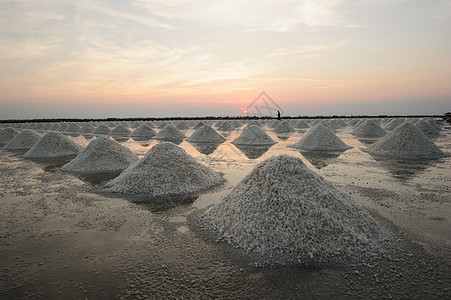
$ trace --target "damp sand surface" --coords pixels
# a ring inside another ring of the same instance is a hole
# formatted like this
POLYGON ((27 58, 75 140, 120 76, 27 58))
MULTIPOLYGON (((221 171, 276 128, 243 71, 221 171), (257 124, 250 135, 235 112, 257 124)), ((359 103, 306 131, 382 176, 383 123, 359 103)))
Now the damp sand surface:
MULTIPOLYGON (((372 140, 357 140, 348 128, 338 130, 337 136, 353 148, 344 152, 318 153, 301 152, 287 147, 300 139, 305 132, 299 131, 281 139, 265 130, 278 143, 268 148, 243 151, 229 143, 242 132, 237 130, 230 133, 227 140, 207 156, 185 141, 179 145, 199 161, 224 175, 228 181, 225 186, 194 199, 166 199, 150 203, 144 200, 101 193, 104 182, 113 175, 102 175, 86 178, 60 172, 60 168, 66 161, 39 161, 22 159, 23 153, 0 150, 0 194, 1 198, 0 223, 0 298, 65 299, 93 298, 98 299, 124 298, 135 299, 143 298, 164 299, 258 298, 275 299, 297 298, 318 299, 381 298, 444 299, 451 297, 451 161, 449 157, 435 160, 400 160, 373 157, 359 149, 370 145, 372 140), (386 235, 380 244, 383 250, 363 259, 334 263, 316 264, 266 265, 238 252, 232 247, 197 230, 193 220, 205 208, 220 201, 259 162, 272 155, 288 154, 301 158, 308 166, 344 191, 350 193, 382 226, 386 235)), ((153 140, 137 142, 131 138, 120 142, 141 157, 157 142, 153 140)), ((446 131, 433 141, 445 152, 451 153, 451 134, 446 131)), ((85 147, 90 141, 82 137, 70 138, 85 147)))

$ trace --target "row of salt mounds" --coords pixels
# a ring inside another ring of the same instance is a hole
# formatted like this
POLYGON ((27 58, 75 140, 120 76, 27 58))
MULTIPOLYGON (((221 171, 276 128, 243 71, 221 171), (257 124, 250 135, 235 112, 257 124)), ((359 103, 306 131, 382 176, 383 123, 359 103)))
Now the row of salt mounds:
POLYGON ((176 128, 180 130, 188 130, 191 128, 185 123, 187 122, 180 122, 176 124, 176 128))
POLYGON ((90 142, 75 158, 61 168, 62 171, 83 174, 106 173, 122 171, 129 167, 130 165, 138 160, 137 156, 130 150, 112 139, 105 137, 98 137, 90 142))
POLYGON ((187 140, 188 142, 199 143, 221 143, 225 141, 226 139, 212 128, 210 125, 204 125, 196 130, 187 140))
POLYGON ((106 190, 110 192, 122 194, 156 197, 187 196, 193 195, 225 182, 221 174, 212 170, 198 162, 181 148, 169 142, 154 145, 143 158, 133 164, 125 170, 116 178, 106 184, 106 190))
POLYGON ((42 136, 33 131, 28 129, 24 129, 12 139, 4 146, 4 149, 9 150, 27 150, 31 148, 41 137, 42 136))
POLYGON ((243 132, 233 141, 230 143, 237 145, 246 145, 257 146, 272 145, 277 143, 258 126, 256 125, 248 125, 248 126, 244 128, 243 132))
POLYGON ((79 132, 82 133, 92 133, 95 129, 96 128, 92 125, 88 123, 87 123, 82 127, 81 128, 79 132))
POLYGON ((35 143, 31 149, 27 151, 24 155, 25 158, 59 158, 73 156, 77 155, 82 149, 82 147, 59 132, 54 132, 52 131, 47 133, 43 136, 35 143))
POLYGON ((291 146, 292 147, 298 149, 310 151, 344 151, 353 147, 346 145, 339 137, 338 138, 335 134, 331 129, 321 124, 318 124, 307 132, 297 143, 291 146))
POLYGON ((374 138, 380 137, 385 135, 386 131, 381 128, 375 121, 371 120, 366 120, 354 130, 353 129, 352 134, 359 137, 374 138))
POLYGON ((279 122, 275 127, 273 131, 276 133, 291 133, 296 131, 288 122, 284 121, 283 122, 279 122))
POLYGON ((155 136, 156 134, 156 132, 146 124, 142 124, 133 131, 130 135, 132 137, 140 137, 151 138, 155 136))
POLYGON ((368 148, 362 150, 370 154, 390 157, 412 159, 432 159, 449 156, 449 154, 444 153, 419 130, 413 125, 407 122, 405 122, 390 133, 381 138, 368 148))
POLYGON ((271 157, 260 163, 220 202, 214 206, 206 210, 201 218, 204 224, 211 224, 226 241, 245 250, 263 254, 286 253, 297 253, 311 256, 348 255, 365 249, 379 232, 379 226, 371 217, 350 195, 339 190, 332 184, 316 173, 311 170, 298 158, 286 155, 271 157))
POLYGON ((415 127, 420 130, 424 134, 429 137, 434 137, 439 135, 440 133, 440 129, 438 129, 430 125, 431 124, 423 120, 420 120, 414 124, 415 127))
POLYGON ((81 127, 77 124, 75 123, 71 123, 67 128, 65 131, 68 132, 75 132, 75 133, 80 131, 81 127))
POLYGON ((172 142, 177 143, 179 143, 185 139, 185 135, 172 124, 165 126, 160 132, 154 136, 154 139, 159 140, 172 142))
POLYGON ((7 143, 12 139, 18 134, 19 134, 19 131, 11 127, 7 127, 7 128, 1 130, 0 133, 0 143, 7 143))
POLYGON ((131 130, 124 125, 122 124, 118 124, 110 133, 111 135, 115 135, 128 136, 132 133, 131 130))

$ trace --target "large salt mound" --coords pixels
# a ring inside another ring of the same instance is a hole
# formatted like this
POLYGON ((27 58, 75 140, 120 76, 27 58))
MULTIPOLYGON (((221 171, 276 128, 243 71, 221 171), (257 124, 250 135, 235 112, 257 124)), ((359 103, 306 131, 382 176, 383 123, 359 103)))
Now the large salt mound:
POLYGON ((92 133, 95 129, 95 127, 88 123, 87 123, 83 125, 79 131, 81 133, 92 133))
POLYGON ((47 133, 38 140, 29 151, 27 151, 24 155, 25 158, 55 158, 73 156, 77 155, 83 148, 59 132, 51 132, 53 131, 47 133))
POLYGON ((118 124, 110 133, 111 135, 115 135, 128 136, 132 133, 131 130, 124 125, 122 124, 118 124))
POLYGON ((329 128, 320 124, 318 124, 313 128, 309 130, 302 139, 292 146, 293 148, 311 151, 343 151, 352 148, 344 143, 340 138, 336 136, 334 132, 329 128))
POLYGON ((185 135, 173 125, 171 124, 163 128, 158 134, 154 136, 154 139, 159 140, 168 141, 176 143, 179 143, 185 139, 185 135))
POLYGON ((41 137, 42 136, 32 130, 24 129, 12 139, 4 146, 4 149, 9 150, 27 150, 31 148, 41 137))
POLYGON ((191 128, 184 122, 179 122, 178 124, 177 122, 176 128, 180 130, 187 130, 191 128))
POLYGON ((108 126, 104 124, 100 124, 93 132, 95 134, 109 134, 110 132, 110 130, 108 126))
POLYGON ((317 256, 351 254, 364 249, 378 232, 378 225, 371 217, 350 195, 339 190, 332 184, 319 175, 312 171, 298 158, 286 155, 270 157, 257 165, 222 201, 205 211, 202 217, 204 224, 210 224, 226 241, 247 251, 266 254, 273 253, 296 253, 317 256))
POLYGON ((65 131, 68 132, 79 132, 81 128, 78 124, 74 123, 71 123, 65 131))
POLYGON ((415 159, 432 159, 446 156, 450 156, 448 154, 444 153, 419 130, 413 125, 407 122, 399 126, 390 133, 381 138, 369 147, 362 150, 371 154, 376 155, 400 158, 415 159))
POLYGON ((225 138, 222 136, 217 132, 209 125, 204 125, 196 130, 187 140, 188 142, 201 143, 221 143, 225 141, 225 138))
POLYGON ((9 127, 6 128, 1 130, 0 133, 0 143, 6 143, 8 142, 16 136, 19 132, 19 131, 13 128, 9 127))
POLYGON ((386 133, 377 123, 372 120, 366 120, 353 131, 352 132, 353 135, 361 137, 374 138, 380 137, 385 135, 386 133))
POLYGON ((153 146, 144 157, 129 167, 116 178, 106 184, 106 190, 110 192, 131 195, 139 195, 152 197, 165 197, 193 195, 224 182, 224 180, 221 174, 211 170, 198 162, 181 148, 171 143, 165 142, 153 146))
POLYGON ((257 146, 264 145, 271 145, 276 143, 273 139, 262 130, 259 126, 255 125, 248 125, 238 137, 233 141, 230 143, 237 145, 253 145, 257 146))
POLYGON ((142 124, 133 131, 130 135, 130 136, 135 137, 140 137, 151 138, 155 136, 156 134, 156 132, 146 124, 142 124))
POLYGON ((85 174, 102 173, 117 172, 125 169, 138 160, 137 156, 130 150, 112 139, 105 137, 100 137, 91 141, 73 160, 66 164, 61 169, 62 171, 85 174))
POLYGON ((279 122, 274 129, 274 132, 277 133, 290 133, 295 132, 295 130, 288 122, 284 121, 283 122, 279 122))

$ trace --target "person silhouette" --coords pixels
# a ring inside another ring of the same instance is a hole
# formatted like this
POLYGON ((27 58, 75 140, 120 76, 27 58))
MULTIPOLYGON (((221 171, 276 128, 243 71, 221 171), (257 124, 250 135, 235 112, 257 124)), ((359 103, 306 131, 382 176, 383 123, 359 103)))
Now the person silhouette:
POLYGON ((277 118, 280 122, 281 118, 281 115, 279 109, 277 112, 277 118))

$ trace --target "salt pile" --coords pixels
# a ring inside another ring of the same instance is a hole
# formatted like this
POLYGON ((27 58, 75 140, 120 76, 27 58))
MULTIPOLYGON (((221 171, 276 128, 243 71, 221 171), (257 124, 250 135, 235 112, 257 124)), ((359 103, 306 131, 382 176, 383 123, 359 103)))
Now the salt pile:
POLYGON ((154 136, 154 139, 160 140, 173 142, 175 143, 179 143, 185 139, 185 135, 174 126, 175 125, 170 124, 162 129, 158 134, 154 136))
POLYGON ((248 125, 238 137, 233 141, 230 143, 237 145, 256 145, 254 146, 263 145, 271 145, 276 143, 273 139, 262 130, 259 126, 255 125, 248 125))
POLYGON ((282 121, 284 122, 279 122, 274 129, 274 132, 277 133, 290 133, 295 132, 295 130, 288 122, 282 121))
POLYGON ((224 182, 224 180, 221 174, 211 170, 198 162, 181 148, 171 143, 165 142, 153 146, 144 157, 129 167, 116 178, 106 184, 106 190, 110 192, 131 195, 145 195, 151 197, 161 197, 184 196, 193 195, 224 182))
POLYGON ((81 133, 90 133, 94 132, 95 128, 91 124, 87 123, 78 131, 81 133))
POLYGON ((440 131, 433 127, 427 122, 423 120, 419 120, 414 126, 418 129, 424 134, 429 137, 434 137, 438 135, 439 135, 440 131))
POLYGON ((204 224, 210 225, 219 232, 220 236, 230 243, 245 250, 263 254, 278 253, 298 253, 310 256, 347 255, 363 250, 370 244, 372 239, 379 231, 377 223, 370 216, 350 195, 339 190, 332 184, 319 175, 312 171, 298 158, 286 155, 281 155, 269 158, 258 164, 222 201, 205 211, 201 219, 204 224))
POLYGON ((377 123, 372 120, 366 120, 360 125, 352 132, 353 135, 361 137, 374 138, 380 137, 385 135, 386 133, 377 123))
POLYGON ((105 137, 100 137, 93 140, 72 160, 61 168, 62 171, 85 174, 100 173, 105 173, 121 171, 125 169, 138 160, 137 156, 130 150, 112 139, 105 137))
POLYGON ((110 130, 108 126, 104 124, 100 124, 93 132, 95 134, 109 134, 110 132, 110 130))
POLYGON ((212 128, 210 125, 204 125, 196 130, 187 140, 188 142, 201 143, 221 143, 225 141, 226 139, 212 128))
POLYGON ((12 139, 4 146, 4 149, 9 150, 27 150, 31 148, 41 137, 42 136, 32 130, 24 129, 12 139))
POLYGON ((390 131, 394 129, 398 126, 402 124, 403 123, 405 123, 402 120, 398 119, 393 119, 384 126, 383 129, 390 131))
POLYGON ((303 120, 299 120, 293 127, 296 129, 305 129, 310 127, 303 121, 303 120))
POLYGON ((431 159, 448 156, 448 154, 444 153, 419 130, 413 125, 407 122, 405 122, 390 133, 381 138, 368 148, 362 150, 370 154, 391 157, 413 159, 431 159))
POLYGON ((220 124, 217 129, 220 131, 233 131, 235 128, 228 122, 224 122, 220 124))
POLYGON ((0 143, 6 143, 8 142, 16 136, 19 132, 19 131, 13 128, 9 127, 6 128, 0 131, 0 143))
POLYGON ((111 135, 115 135, 128 136, 131 134, 131 130, 124 125, 122 124, 118 124, 110 133, 111 135))
POLYGON ((177 129, 182 130, 187 130, 191 128, 184 122, 179 122, 176 126, 177 129))
POLYGON ((193 129, 196 130, 205 125, 206 125, 205 122, 201 121, 199 122, 195 125, 193 129))
POLYGON ((130 136, 135 137, 140 137, 151 138, 155 136, 156 134, 156 132, 146 124, 142 124, 133 131, 130 135, 130 136))
POLYGON ((352 148, 344 143, 340 138, 336 136, 334 132, 329 128, 321 124, 317 124, 314 128, 310 129, 300 141, 290 147, 298 149, 306 150, 311 151, 343 151, 352 148))
POLYGON ((75 123, 71 123, 65 131, 68 132, 79 132, 81 128, 79 127, 81 126, 77 126, 79 125, 75 123))
POLYGON ((29 151, 27 151, 24 155, 25 158, 58 158, 63 157, 74 156, 78 154, 83 148, 59 132, 51 132, 53 131, 47 133, 38 140, 29 151))
POLYGON ((61 123, 58 128, 57 130, 60 131, 66 131, 69 126, 69 125, 65 123, 61 123))

